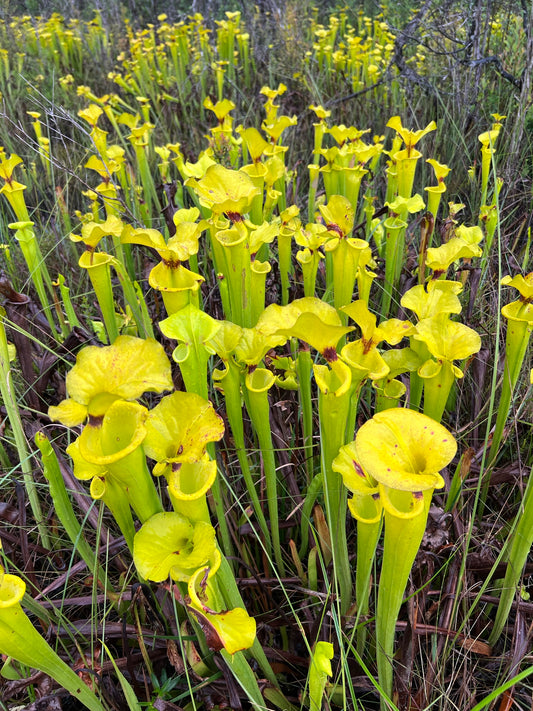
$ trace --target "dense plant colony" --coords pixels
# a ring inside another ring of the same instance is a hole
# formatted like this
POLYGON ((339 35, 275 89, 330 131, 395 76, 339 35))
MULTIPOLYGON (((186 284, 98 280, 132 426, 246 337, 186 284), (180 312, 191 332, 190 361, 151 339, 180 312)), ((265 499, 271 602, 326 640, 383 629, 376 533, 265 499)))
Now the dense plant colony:
MULTIPOLYGON (((424 708, 441 700, 441 708, 484 708, 501 693, 522 695, 530 671, 514 645, 513 664, 467 701, 454 687, 454 643, 491 661, 508 647, 512 623, 518 637, 532 611, 517 596, 533 537, 530 341, 533 320, 530 234, 513 244, 506 236, 498 158, 507 118, 495 112, 479 133, 469 172, 437 151, 447 127, 442 121, 423 121, 406 110, 408 93, 392 22, 342 10, 320 25, 315 12, 297 35, 308 48, 289 82, 261 82, 253 42, 238 12, 229 12, 211 28, 200 14, 175 23, 163 15, 145 29, 112 36, 98 14, 89 22, 23 17, 1 27, 0 85, 6 107, 32 99, 54 73, 55 103, 26 110, 33 123, 24 150, 15 149, 23 124, 10 137, 5 114, 0 161, 4 268, 0 327, 3 499, 6 520, 0 583, 0 637, 6 702, 31 699, 47 688, 29 669, 40 670, 90 709, 243 706, 320 709, 322 704, 368 708, 424 708), (370 129, 356 121, 336 123, 336 104, 322 100, 340 89, 380 105, 370 129), (84 83, 88 55, 114 61, 105 94, 84 83), (488 525, 497 551, 476 579, 470 562, 488 525), (315 96, 299 115, 295 109, 302 86, 315 96), (501 492, 496 478, 511 467, 509 492, 501 492), (262 99, 261 120, 244 106, 262 99), (29 66, 41 69, 33 84, 25 84, 29 66), (417 627, 428 637, 414 644, 417 627), (11 52, 14 39, 25 52, 11 52)), ((427 58, 419 48, 408 61, 419 80, 430 76, 427 58)), ((289 6, 279 37, 292 28, 289 6)))

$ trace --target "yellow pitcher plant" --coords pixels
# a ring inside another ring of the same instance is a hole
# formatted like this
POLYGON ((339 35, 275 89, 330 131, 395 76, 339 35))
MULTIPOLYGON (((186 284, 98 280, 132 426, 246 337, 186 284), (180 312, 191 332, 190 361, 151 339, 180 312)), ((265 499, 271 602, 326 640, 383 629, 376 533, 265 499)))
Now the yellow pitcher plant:
MULTIPOLYGON (((393 408, 376 414, 358 430, 353 449, 348 451, 353 457, 355 476, 361 470, 361 481, 368 482, 364 500, 351 508, 371 520, 378 516, 379 506, 383 507, 385 532, 383 558, 379 583, 376 620, 376 651, 380 684, 387 697, 391 698, 393 681, 392 661, 394 648, 395 626, 411 568, 423 536, 433 490, 445 486, 441 472, 455 456, 457 445, 453 435, 444 427, 425 415, 405 408, 393 408), (363 501, 370 501, 372 515, 364 514, 363 501)), ((381 707, 386 711, 387 703, 382 696, 381 707)), ((353 486, 354 477, 348 478, 348 485, 353 486)))
POLYGON ((25 595, 26 585, 20 577, 7 573, 0 565, 0 652, 31 668, 40 670, 55 680, 90 711, 104 711, 104 706, 68 664, 63 661, 38 632, 22 608, 21 604, 25 595))

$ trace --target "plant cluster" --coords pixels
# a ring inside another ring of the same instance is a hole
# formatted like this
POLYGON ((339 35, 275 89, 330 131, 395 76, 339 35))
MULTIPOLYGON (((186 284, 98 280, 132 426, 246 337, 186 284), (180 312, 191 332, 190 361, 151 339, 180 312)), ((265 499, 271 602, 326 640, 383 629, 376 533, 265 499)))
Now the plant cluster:
MULTIPOLYGON (((298 116, 281 111, 286 85, 261 87, 264 116, 260 125, 235 125, 236 103, 225 94, 237 81, 244 93, 255 79, 249 40, 238 13, 227 13, 216 29, 216 61, 202 17, 128 33, 128 51, 119 56, 123 71, 112 78, 124 93, 99 96, 82 84, 77 91, 87 102, 77 115, 87 128, 85 208, 71 211, 58 184, 58 218, 69 239, 69 282, 49 269, 37 207, 29 207, 25 195, 35 170, 9 149, 0 151, 1 192, 12 238, 6 253, 6 272, 16 284, 22 258, 31 280, 45 349, 63 354, 72 335, 85 329, 86 341, 65 367, 52 366, 66 397, 36 386, 40 427, 35 437, 50 503, 72 551, 93 575, 93 597, 102 594, 109 619, 136 619, 143 664, 157 678, 151 656, 162 640, 181 692, 174 698, 191 706, 214 703, 200 692, 223 675, 233 704, 294 710, 297 701, 318 711, 324 702, 358 705, 352 672, 354 663, 376 689, 382 710, 407 706, 402 665, 395 658, 395 639, 401 607, 432 508, 455 515, 472 495, 472 517, 480 519, 491 501, 491 474, 519 448, 524 467, 531 467, 531 445, 515 445, 508 431, 518 399, 531 393, 529 366, 524 367, 533 325, 533 272, 529 272, 529 242, 512 274, 494 274, 494 264, 502 265, 500 179, 497 174, 497 149, 506 117, 495 113, 491 127, 479 135, 479 165, 470 171, 473 198, 469 216, 461 221, 464 205, 443 200, 451 168, 421 150, 439 130, 435 121, 416 131, 395 114, 378 133, 332 121, 333 111, 317 102, 308 108, 315 117, 305 170, 292 164, 288 137, 299 129, 298 116), (518 290, 519 298, 500 309, 507 328, 499 384, 496 347, 487 409, 473 415, 468 409, 468 378, 499 327, 499 301, 494 323, 474 328, 473 313, 486 307, 489 282, 518 290), (215 117, 200 154, 172 140, 174 122, 161 133, 152 118, 165 115, 165 102, 190 102, 194 77, 199 77, 201 108, 215 117), (296 694, 273 661, 275 653, 297 653, 309 664, 296 694), (150 644, 127 596, 138 582, 157 620, 150 644), (66 452, 76 481, 85 482, 85 517, 74 510, 61 469, 66 452), (93 542, 104 528, 118 541, 120 563, 103 559, 93 542), (486 428, 475 469, 468 428, 486 428), (89 302, 81 309, 68 286, 85 283, 89 302), (260 597, 266 579, 280 589, 260 597), (245 586, 257 583, 257 596, 244 594, 245 586), (296 188, 304 172, 305 196, 296 188), (257 625, 262 612, 271 625, 257 625), (135 96, 138 111, 124 100, 135 96), (475 475, 471 494, 466 482, 475 475)), ((102 650, 81 651, 86 684, 41 637, 20 606, 22 599, 35 619, 63 625, 63 613, 54 616, 24 593, 11 550, 0 573, 0 652, 9 656, 4 672, 23 678, 26 665, 46 673, 92 710, 115 706, 103 683, 103 661, 108 654, 130 709, 140 708, 131 667, 129 681, 115 664, 116 647, 102 633, 102 650), (35 639, 31 654, 20 640, 35 639)), ((344 74, 352 90, 401 91, 383 82, 395 40, 383 22, 361 19, 358 33, 342 12, 326 26, 312 25, 313 51, 305 60, 324 84, 344 74)), ((2 459, 18 458, 41 548, 51 557, 55 544, 34 479, 24 421, 13 380, 15 356, 26 383, 31 379, 19 345, 13 350, 6 336, 30 298, 4 280, 0 335, 1 395, 10 434, 2 459)), ((531 477, 500 554, 473 604, 491 633, 478 632, 488 648, 504 644, 503 634, 531 544, 533 507, 531 477), (492 610, 479 601, 492 583, 492 610)), ((29 51, 65 67, 83 63, 82 43, 107 41, 98 17, 79 34, 80 25, 54 16, 36 30, 29 17, 21 25, 29 51)), ((45 175, 54 178, 54 145, 34 113, 34 131, 45 175)), ((411 692, 419 707, 433 702, 432 679, 411 692)), ((452 561, 441 546, 433 578, 441 580, 452 561)), ((142 702, 157 704, 146 688, 142 702)), ((456 627, 465 622, 454 605, 456 627)))

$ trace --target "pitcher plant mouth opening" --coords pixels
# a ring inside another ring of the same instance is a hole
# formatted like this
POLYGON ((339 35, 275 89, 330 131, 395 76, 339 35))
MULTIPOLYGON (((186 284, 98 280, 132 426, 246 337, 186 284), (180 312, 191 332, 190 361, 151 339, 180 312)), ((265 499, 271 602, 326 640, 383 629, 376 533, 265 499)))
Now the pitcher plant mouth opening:
POLYGON ((24 665, 47 674, 91 711, 104 711, 104 708, 96 696, 82 680, 56 653, 35 628, 21 606, 26 590, 26 584, 20 577, 6 573, 0 564, 0 653, 14 659, 24 665))
POLYGON ((440 472, 447 465, 456 453, 457 445, 454 439, 447 429, 426 415, 403 408, 393 408, 376 414, 359 429, 356 441, 356 448, 359 465, 366 471, 380 484, 389 488, 413 493, 436 488, 442 488, 445 484, 440 472))

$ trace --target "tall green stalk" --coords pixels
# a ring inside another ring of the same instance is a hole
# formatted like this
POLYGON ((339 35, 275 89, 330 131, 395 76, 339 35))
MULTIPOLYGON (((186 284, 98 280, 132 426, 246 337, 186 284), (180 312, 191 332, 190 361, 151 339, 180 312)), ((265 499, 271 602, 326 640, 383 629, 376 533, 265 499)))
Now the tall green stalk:
POLYGON ((9 227, 16 230, 15 237, 19 243, 40 302, 54 338, 60 341, 60 337, 52 315, 53 311, 47 289, 52 293, 50 278, 35 234, 33 230, 33 222, 29 221, 27 222, 19 222, 10 224, 9 227))
POLYGON ((75 672, 58 656, 33 625, 20 604, 24 595, 26 586, 22 579, 15 575, 5 574, 0 568, 0 652, 31 668, 40 670, 55 680, 82 704, 92 711, 104 711, 104 708, 96 696, 75 672))
MULTIPOLYGON (((384 511, 384 546, 381 572, 378 589, 376 624, 376 654, 379 682, 386 696, 391 698, 393 682, 393 659, 395 627, 410 572, 424 534, 433 490, 445 486, 440 470, 448 464, 456 453, 457 445, 453 437, 444 427, 425 415, 402 408, 393 408, 376 414, 361 427, 349 452, 355 473, 347 483, 357 496, 357 489, 365 495, 366 509, 356 502, 351 508, 353 515, 375 515, 379 510, 375 503, 377 496, 384 511), (358 483, 364 480, 366 486, 358 483)), ((389 707, 382 696, 381 705, 383 711, 389 707)))
MULTIPOLYGON (((381 574, 379 582, 376 621, 376 653, 379 682, 387 695, 392 696, 394 641, 396 623, 411 570, 413 564, 425 531, 432 492, 427 490, 424 494, 423 507, 419 513, 411 518, 401 518, 385 511, 385 522, 384 549, 381 574)), ((382 701, 382 710, 387 711, 387 704, 382 701)))
POLYGON ((0 392, 2 399, 13 434, 20 465, 23 475, 24 484, 33 515, 36 522, 40 537, 42 546, 48 550, 52 548, 51 541, 43 515, 39 497, 33 477, 30 455, 18 406, 15 397, 14 385, 12 380, 7 337, 5 329, 5 311, 0 306, 0 392))
POLYGON ((241 397, 241 379, 240 368, 230 355, 225 362, 226 367, 225 371, 215 371, 214 375, 223 390, 227 417, 229 422, 242 474, 251 503, 262 533, 266 553, 269 558, 272 554, 272 540, 269 528, 266 521, 251 473, 249 459, 245 444, 241 397))
POLYGON ((280 542, 277 475, 276 470, 276 464, 270 424, 270 407, 268 397, 268 391, 274 382, 274 376, 270 371, 264 368, 256 368, 245 377, 246 391, 245 395, 246 405, 260 446, 265 478, 268 510, 269 514, 271 535, 274 557, 280 575, 284 575, 285 566, 283 560, 280 542))
POLYGON ((95 552, 84 538, 82 528, 77 518, 68 495, 55 452, 50 442, 44 433, 40 431, 35 434, 35 442, 41 453, 44 475, 49 484, 49 488, 54 504, 55 511, 57 516, 74 547, 85 562, 89 571, 94 572, 105 590, 112 590, 104 572, 100 566, 95 552))
POLYGON ((508 619, 513 601, 516 597, 520 578, 533 544, 533 470, 532 468, 528 481, 521 508, 517 517, 518 523, 507 544, 509 548, 506 572, 501 591, 499 604, 489 640, 491 646, 497 642, 508 619))
MULTIPOLYGON (((325 366, 314 366, 315 377, 319 387, 319 399, 318 406, 320 429, 321 457, 321 466, 324 478, 324 494, 327 518, 331 536, 334 571, 340 600, 339 605, 341 615, 346 614, 350 606, 352 597, 352 579, 347 547, 346 526, 347 498, 341 475, 332 468, 333 461, 342 445, 346 444, 346 424, 350 415, 351 393, 350 387, 341 381, 339 375, 325 366)), ((345 376, 351 382, 348 366, 345 376)))
POLYGON ((533 272, 525 277, 519 276, 512 278, 508 277, 503 279, 502 283, 515 286, 521 293, 520 299, 503 307, 502 313, 508 320, 503 381, 494 433, 488 459, 489 465, 495 462, 508 415, 512 397, 518 379, 528 346, 530 337, 533 330, 533 272))
POLYGON ((101 311, 109 342, 111 344, 115 341, 119 334, 115 313, 115 306, 111 280, 110 265, 116 261, 112 256, 101 252, 97 252, 85 251, 81 256, 79 262, 80 267, 87 269, 89 277, 101 311))

